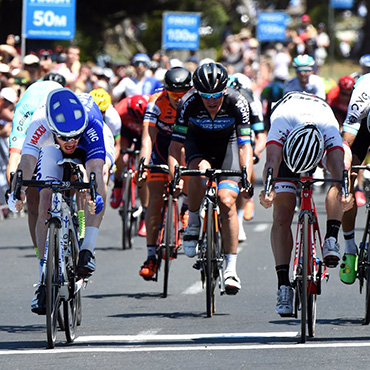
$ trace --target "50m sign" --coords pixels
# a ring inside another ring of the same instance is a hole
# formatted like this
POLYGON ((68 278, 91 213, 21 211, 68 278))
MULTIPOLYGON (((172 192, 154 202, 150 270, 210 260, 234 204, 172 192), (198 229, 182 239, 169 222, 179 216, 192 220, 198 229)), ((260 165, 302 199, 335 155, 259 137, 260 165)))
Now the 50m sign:
POLYGON ((75 18, 76 0, 24 0, 24 23, 25 37, 31 39, 73 39, 75 34, 75 18))

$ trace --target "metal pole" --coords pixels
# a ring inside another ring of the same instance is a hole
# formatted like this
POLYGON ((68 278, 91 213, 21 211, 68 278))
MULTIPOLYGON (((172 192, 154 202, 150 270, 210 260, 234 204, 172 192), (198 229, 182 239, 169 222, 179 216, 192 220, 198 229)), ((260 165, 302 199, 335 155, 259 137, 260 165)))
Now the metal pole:
POLYGON ((26 49, 26 7, 27 9, 26 2, 28 0, 23 0, 22 4, 22 22, 21 41, 21 58, 22 68, 24 68, 24 64, 23 63, 25 55, 26 49))
POLYGON ((331 1, 329 0, 328 16, 329 32, 330 39, 329 52, 329 57, 330 75, 333 75, 334 51, 335 49, 335 42, 334 21, 335 14, 334 13, 334 9, 331 5, 331 1))

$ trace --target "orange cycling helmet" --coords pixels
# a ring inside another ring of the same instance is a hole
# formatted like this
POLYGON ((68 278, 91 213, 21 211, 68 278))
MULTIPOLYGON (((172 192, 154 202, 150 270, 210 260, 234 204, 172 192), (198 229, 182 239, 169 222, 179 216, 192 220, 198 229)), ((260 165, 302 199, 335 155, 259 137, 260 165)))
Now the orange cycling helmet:
POLYGON ((112 103, 111 98, 111 97, 107 91, 102 88, 98 88, 89 92, 90 96, 91 95, 98 106, 101 112, 104 113, 112 103))

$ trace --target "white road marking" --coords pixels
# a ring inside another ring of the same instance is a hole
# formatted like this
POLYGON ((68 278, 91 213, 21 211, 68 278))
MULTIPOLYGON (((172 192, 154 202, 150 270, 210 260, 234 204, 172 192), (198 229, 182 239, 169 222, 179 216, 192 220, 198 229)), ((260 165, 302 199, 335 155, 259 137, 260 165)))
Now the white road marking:
POLYGON ((262 224, 258 224, 253 230, 255 232, 262 232, 268 229, 270 225, 268 224, 260 223, 262 224))
POLYGON ((193 294, 197 294, 203 291, 202 284, 202 282, 200 281, 198 281, 192 285, 182 292, 182 294, 189 294, 187 295, 193 294))

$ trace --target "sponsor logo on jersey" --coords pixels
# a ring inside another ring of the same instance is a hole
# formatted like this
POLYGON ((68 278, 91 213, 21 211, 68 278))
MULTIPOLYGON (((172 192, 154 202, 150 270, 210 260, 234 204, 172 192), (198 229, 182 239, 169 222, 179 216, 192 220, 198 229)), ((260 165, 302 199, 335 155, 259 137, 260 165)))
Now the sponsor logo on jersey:
POLYGON ((37 128, 37 129, 34 133, 30 141, 33 145, 37 145, 37 144, 39 140, 46 131, 46 128, 42 125, 37 128))
POLYGON ((363 107, 364 104, 368 105, 369 95, 365 92, 364 92, 358 96, 355 101, 351 106, 351 109, 354 110, 361 111, 363 107))
POLYGON ((94 128, 90 128, 87 132, 87 134, 91 142, 94 142, 99 140, 99 137, 97 133, 94 128))

